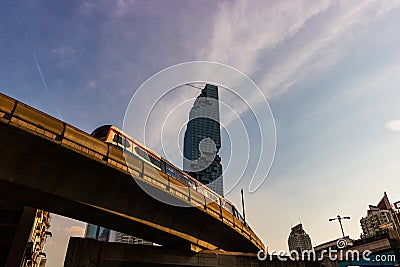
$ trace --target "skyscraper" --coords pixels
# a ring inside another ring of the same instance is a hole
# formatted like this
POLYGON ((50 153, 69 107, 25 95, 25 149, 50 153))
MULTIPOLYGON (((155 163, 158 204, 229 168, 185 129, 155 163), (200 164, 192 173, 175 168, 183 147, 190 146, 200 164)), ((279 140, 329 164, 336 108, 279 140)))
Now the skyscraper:
POLYGON ((300 253, 303 251, 312 250, 312 246, 310 237, 309 236, 304 230, 301 223, 291 228, 291 232, 289 236, 288 241, 289 250, 292 251, 296 251, 300 253))
POLYGON ((88 222, 85 234, 86 239, 87 238, 92 238, 101 241, 110 241, 110 230, 106 228, 92 224, 89 224, 88 222))
POLYGON ((218 154, 221 144, 221 140, 219 116, 219 108, 218 87, 207 83, 200 95, 196 99, 192 108, 189 114, 189 120, 184 138, 184 152, 183 167, 186 172, 222 196, 223 196, 223 184, 221 158, 218 154))

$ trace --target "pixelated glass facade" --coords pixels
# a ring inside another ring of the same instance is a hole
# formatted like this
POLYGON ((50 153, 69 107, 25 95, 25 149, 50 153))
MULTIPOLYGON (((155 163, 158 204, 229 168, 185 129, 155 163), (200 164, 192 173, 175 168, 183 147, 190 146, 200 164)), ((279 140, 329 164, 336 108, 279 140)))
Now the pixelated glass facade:
POLYGON ((189 114, 189 120, 184 138, 184 157, 183 166, 185 171, 198 180, 222 196, 223 196, 223 184, 221 159, 218 153, 221 146, 221 138, 219 116, 218 87, 213 85, 207 84, 195 101, 193 106, 189 114))
POLYGON ((87 224, 87 226, 85 236, 87 238, 92 238, 101 241, 110 241, 110 230, 106 228, 92 224, 87 224))

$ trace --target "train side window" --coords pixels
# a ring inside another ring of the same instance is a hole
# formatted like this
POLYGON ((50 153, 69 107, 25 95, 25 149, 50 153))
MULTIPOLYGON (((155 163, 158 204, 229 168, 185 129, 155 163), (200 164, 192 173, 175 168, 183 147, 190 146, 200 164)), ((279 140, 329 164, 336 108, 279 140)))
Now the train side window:
POLYGON ((174 167, 173 169, 170 165, 166 164, 166 171, 167 175, 168 175, 175 178, 176 177, 174 167))
POLYGON ((149 160, 149 157, 147 153, 140 148, 139 147, 135 147, 135 152, 141 157, 146 160, 149 160))
POLYGON ((134 153, 133 149, 134 147, 129 139, 126 139, 128 143, 126 149, 127 151, 133 154, 134 153))
POLYGON ((157 159, 152 156, 150 156, 150 161, 155 165, 160 168, 161 168, 161 162, 157 159))

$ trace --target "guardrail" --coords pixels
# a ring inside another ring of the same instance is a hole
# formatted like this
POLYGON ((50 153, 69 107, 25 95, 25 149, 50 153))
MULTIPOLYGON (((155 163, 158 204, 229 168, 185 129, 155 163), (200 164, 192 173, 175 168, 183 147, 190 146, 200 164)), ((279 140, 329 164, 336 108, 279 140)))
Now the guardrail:
POLYGON ((33 134, 81 154, 108 166, 123 172, 129 175, 134 174, 135 178, 152 185, 189 203, 228 225, 247 238, 260 249, 264 249, 264 245, 238 213, 236 218, 231 210, 233 209, 232 204, 223 198, 217 197, 202 186, 193 188, 189 185, 185 186, 179 185, 174 178, 157 170, 145 162, 132 156, 126 155, 120 150, 109 144, 99 140, 80 130, 40 111, 0 93, 0 122, 33 134), (130 157, 127 165, 126 156, 130 157))

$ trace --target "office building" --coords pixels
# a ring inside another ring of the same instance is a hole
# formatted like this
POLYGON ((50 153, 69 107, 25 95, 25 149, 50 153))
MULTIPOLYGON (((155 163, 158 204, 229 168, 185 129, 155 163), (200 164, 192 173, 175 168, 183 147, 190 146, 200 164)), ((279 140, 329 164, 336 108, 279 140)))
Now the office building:
POLYGON ((90 238, 95 239, 99 241, 106 241, 106 242, 110 241, 110 230, 106 228, 92 224, 89 224, 88 222, 86 230, 85 235, 86 238, 90 238))
POLYGON ((289 250, 292 251, 296 251, 300 253, 304 251, 312 250, 312 246, 310 237, 309 236, 304 230, 301 223, 291 228, 291 232, 289 236, 288 241, 289 250))
POLYGON ((362 239, 389 234, 395 237, 399 237, 400 224, 399 223, 399 217, 395 210, 393 209, 385 192, 383 197, 380 202, 375 206, 370 204, 366 217, 361 218, 360 222, 363 233, 361 235, 362 239))
POLYGON ((221 158, 218 154, 221 144, 221 136, 220 132, 218 87, 213 85, 207 84, 204 88, 199 96, 197 97, 189 114, 189 120, 184 137, 184 154, 183 167, 186 172, 222 196, 224 195, 223 190, 223 184, 221 158))

